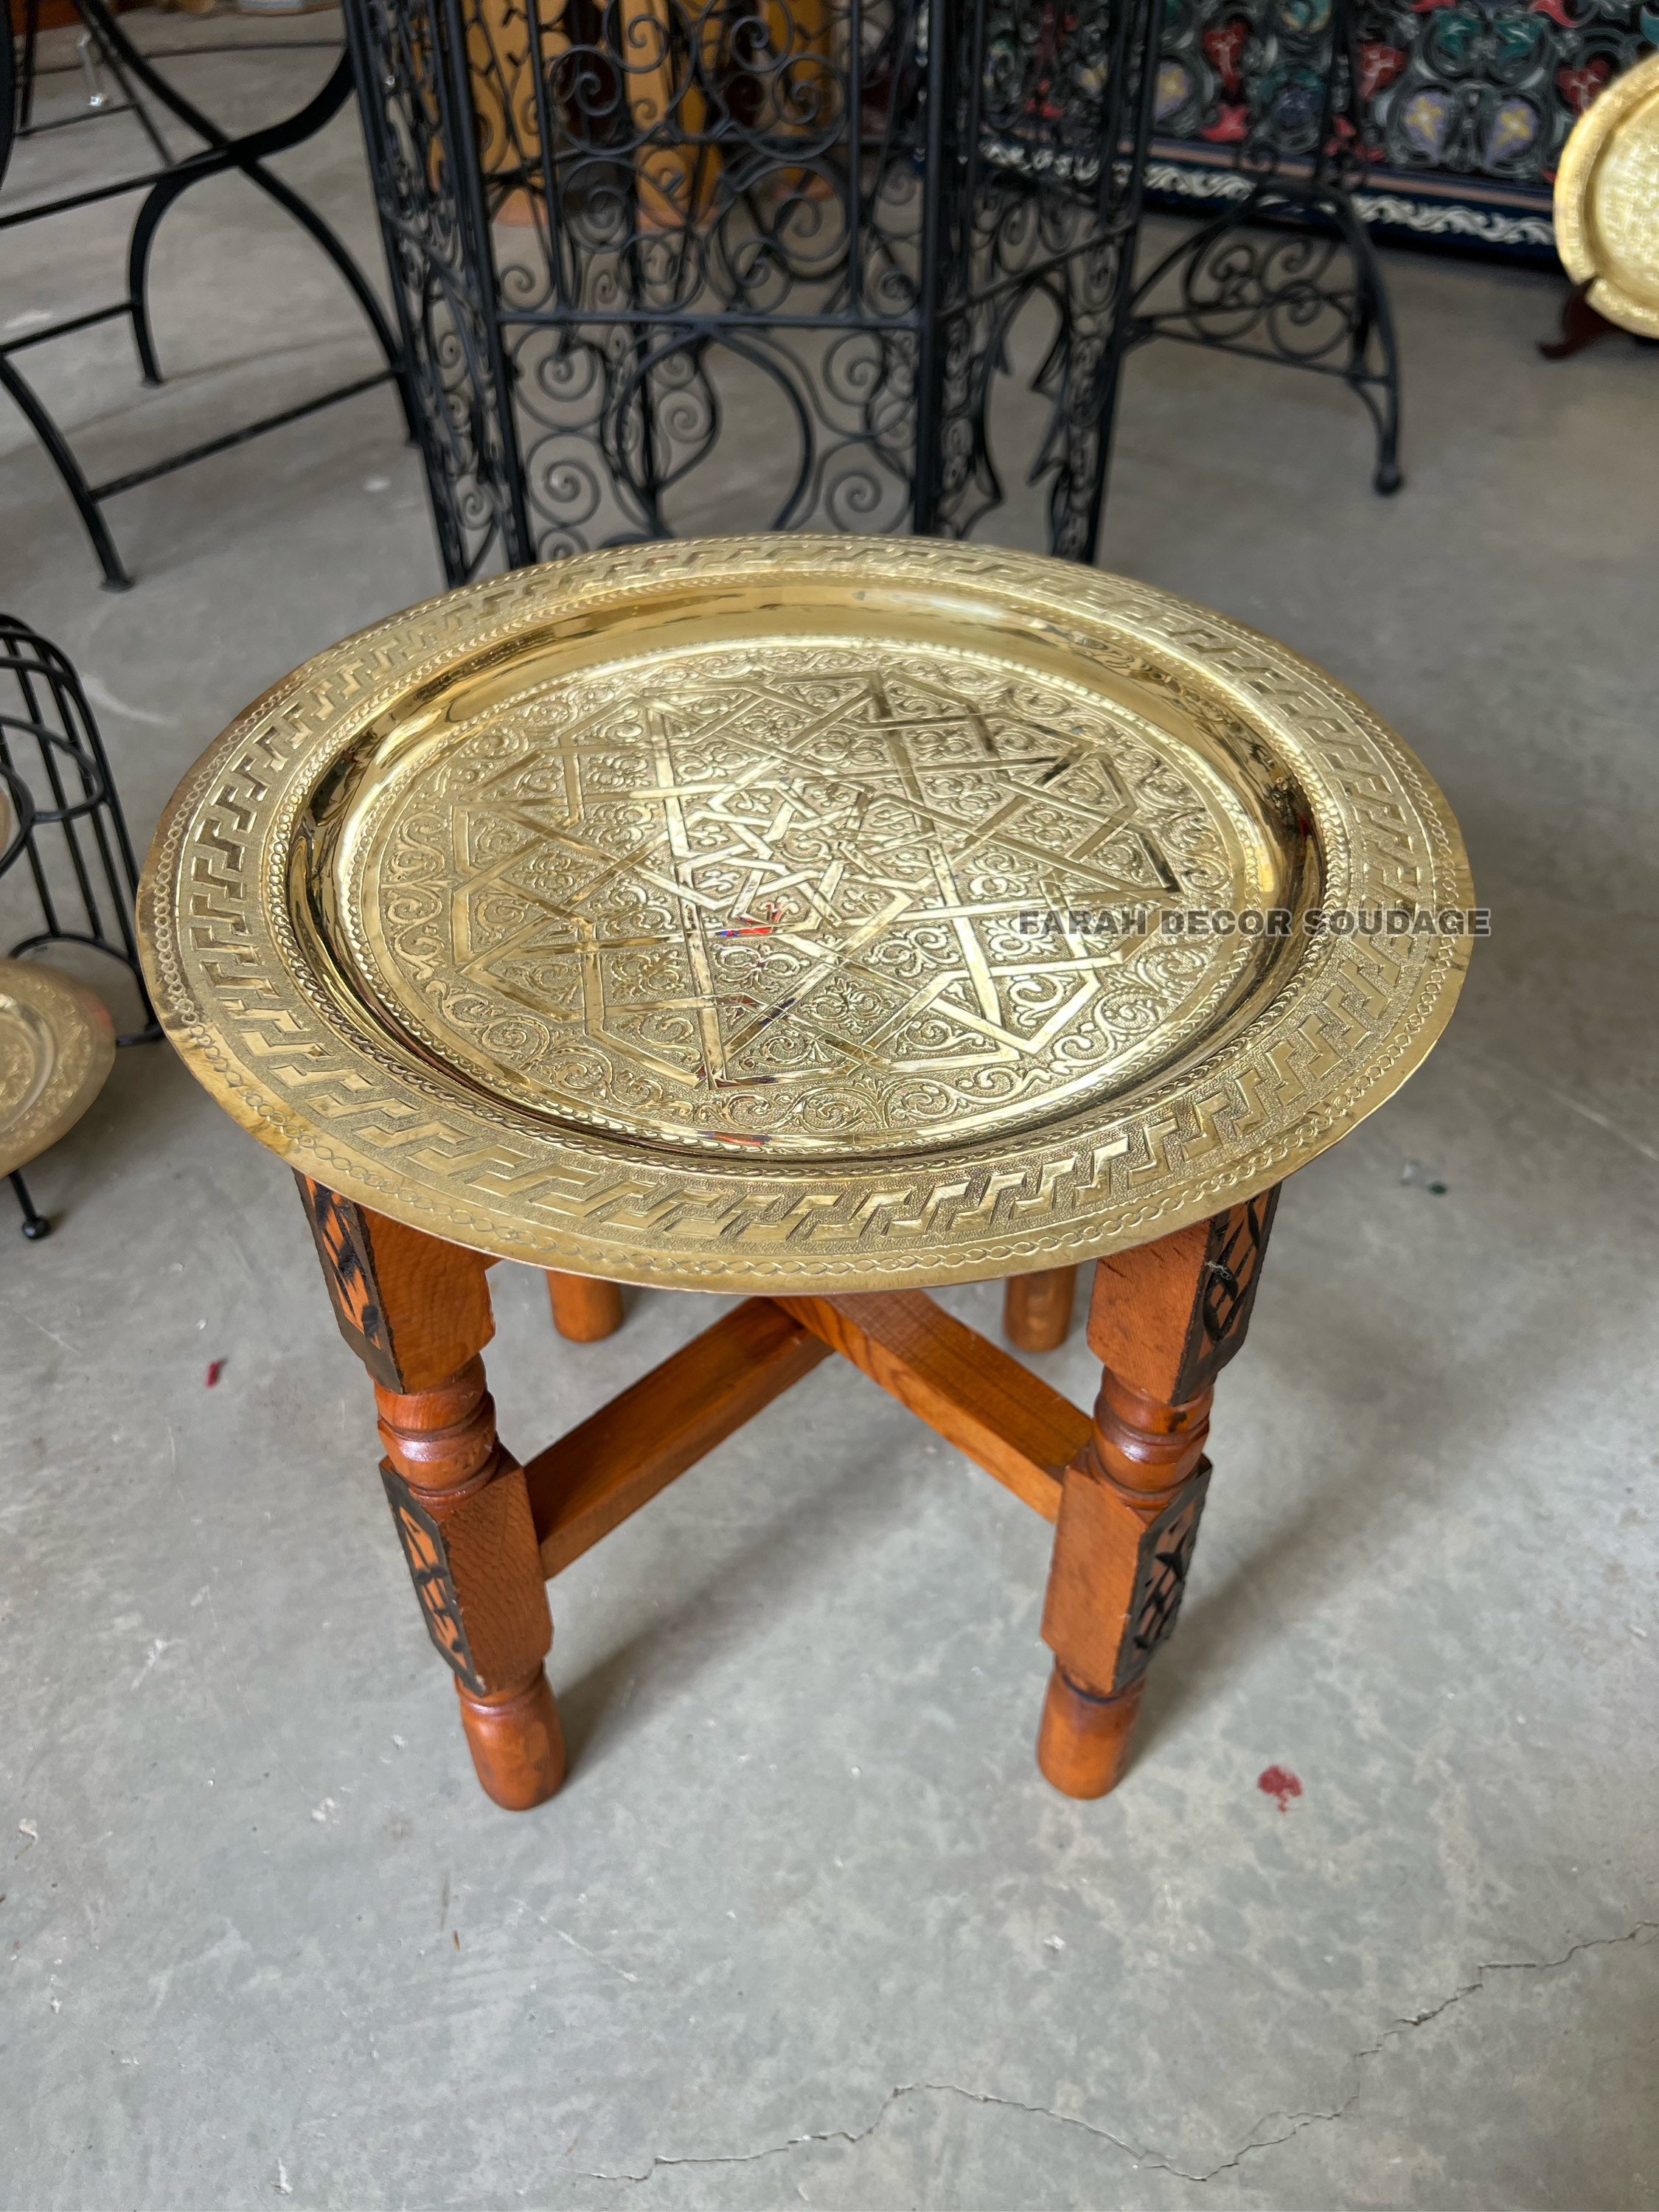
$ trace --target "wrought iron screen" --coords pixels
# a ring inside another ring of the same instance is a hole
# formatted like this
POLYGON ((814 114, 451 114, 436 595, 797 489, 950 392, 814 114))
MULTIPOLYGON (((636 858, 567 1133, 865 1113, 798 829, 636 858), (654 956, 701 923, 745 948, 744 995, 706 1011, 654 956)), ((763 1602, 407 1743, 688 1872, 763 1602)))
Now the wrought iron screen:
POLYGON ((1133 276, 1151 101, 1151 0, 345 0, 367 137, 447 573, 458 582, 497 556, 514 564, 695 526, 731 527, 732 488, 750 489, 744 526, 964 534, 1004 495, 986 419, 1016 318, 1041 297, 1053 335, 1034 377, 1048 410, 1031 475, 1044 484, 1051 550, 1088 560, 1097 540, 1133 276))

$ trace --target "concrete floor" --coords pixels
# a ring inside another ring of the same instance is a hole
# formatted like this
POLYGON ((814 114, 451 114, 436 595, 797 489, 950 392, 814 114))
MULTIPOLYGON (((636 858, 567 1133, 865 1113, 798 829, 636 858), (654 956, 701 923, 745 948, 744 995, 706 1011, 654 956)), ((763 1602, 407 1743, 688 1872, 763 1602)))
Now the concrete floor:
MULTIPOLYGON (((1139 1765, 1109 1801, 1067 1803, 1034 1771, 1046 1530, 849 1370, 828 1366, 554 1584, 554 1675, 574 1756, 561 1799, 516 1819, 481 1798, 386 1518, 365 1380, 336 1336, 287 1171, 230 1125, 161 1047, 125 1054, 101 1103, 33 1176, 58 1232, 39 1249, 0 1240, 0 1661, 8 1690, 0 1735, 0 2200, 7 2208, 720 2207, 1651 2206, 1659 2202, 1653 1273, 1659 1242, 1653 691, 1659 358, 1621 339, 1559 368, 1536 357, 1560 289, 1540 276, 1398 257, 1389 263, 1408 373, 1405 493, 1373 499, 1363 420, 1340 391, 1166 346, 1133 362, 1103 558, 1274 631, 1352 682, 1419 750, 1458 808, 1494 922, 1445 1045, 1401 1097, 1287 1191, 1249 1346, 1220 1392, 1212 1496, 1182 1632, 1154 1670, 1139 1765), (1256 1786, 1272 1761, 1303 1779, 1286 1812, 1256 1786)), ((135 494, 111 510, 137 587, 105 596, 57 483, 10 409, 0 409, 1 600, 48 629, 87 672, 141 838, 176 778, 236 708, 304 655, 440 584, 418 467, 381 392, 135 494)), ((157 305, 169 385, 145 393, 118 332, 31 357, 94 468, 118 468, 372 364, 349 301, 301 236, 234 179, 188 198, 161 234, 157 305)), ((501 1268, 492 1376, 507 1439, 532 1449, 711 1318, 708 1301, 642 1294, 617 1340, 582 1351, 550 1338, 538 1278, 501 1268)), ((118 286, 119 206, 5 240, 3 325, 107 299, 118 286)), ((287 107, 326 66, 311 50, 181 64, 221 114, 287 107)), ((347 118, 287 164, 379 267, 355 125, 347 118)), ((278 27, 136 18, 152 45, 331 36, 327 14, 278 27)), ((113 121, 23 150, 15 177, 106 157, 131 125, 113 121)), ((1080 1337, 1042 1370, 1079 1399, 1093 1388, 1080 1337)), ((992 1328, 995 1291, 952 1301, 992 1328)))

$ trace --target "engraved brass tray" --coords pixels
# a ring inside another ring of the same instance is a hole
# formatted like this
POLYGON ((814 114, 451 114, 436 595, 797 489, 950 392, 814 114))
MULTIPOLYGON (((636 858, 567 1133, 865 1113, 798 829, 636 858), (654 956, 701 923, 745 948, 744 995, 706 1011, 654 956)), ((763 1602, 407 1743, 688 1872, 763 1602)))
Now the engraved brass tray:
POLYGON ((0 960, 0 1174, 9 1174, 27 1165, 74 1127, 100 1093, 112 1066, 116 1051, 112 1020, 97 994, 72 978, 29 961, 0 960))
POLYGON ((1553 218, 1557 246, 1564 265, 1576 283, 1589 283, 1589 304, 1605 318, 1639 335, 1659 338, 1659 52, 1647 57, 1609 83, 1575 124, 1562 155, 1554 190, 1553 218))
POLYGON ((623 548, 471 586, 376 626, 307 664, 241 715, 184 781, 158 830, 139 895, 146 973, 171 1039, 226 1109, 300 1170, 410 1225, 502 1256, 622 1279, 726 1291, 940 1283, 1031 1270, 1145 1242, 1270 1184, 1334 1142, 1407 1079, 1449 1018, 1468 942, 1437 933, 1310 935, 1308 908, 1444 910, 1470 900, 1462 843, 1445 802, 1409 751, 1350 693, 1280 645, 1148 586, 1038 557, 931 542, 774 537, 623 548), (1284 934, 1166 935, 1163 915, 1198 909, 1293 916, 1284 934))

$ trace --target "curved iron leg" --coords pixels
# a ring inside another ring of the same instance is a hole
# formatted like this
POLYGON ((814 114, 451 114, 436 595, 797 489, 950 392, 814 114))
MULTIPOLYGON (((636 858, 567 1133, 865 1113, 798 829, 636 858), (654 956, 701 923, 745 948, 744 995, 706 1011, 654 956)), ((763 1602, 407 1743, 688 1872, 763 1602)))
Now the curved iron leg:
POLYGON ((148 281, 150 254, 156 229, 167 208, 196 178, 188 171, 162 179, 147 193, 136 217, 129 243, 127 270, 128 302, 143 383, 155 386, 163 381, 155 349, 148 300, 148 281))
POLYGON ((1363 304, 1351 357, 1353 370, 1363 374, 1373 334, 1381 356, 1381 372, 1362 383, 1353 377, 1354 386, 1373 416, 1377 435, 1377 454, 1372 484, 1378 495, 1392 495, 1402 487, 1404 479, 1398 459, 1401 407, 1401 379, 1399 356, 1388 292, 1369 232, 1353 212, 1352 203, 1344 194, 1337 205, 1338 222, 1355 264, 1358 293, 1363 304), (1373 394, 1378 383, 1382 387, 1380 399, 1373 394))
POLYGON ((160 222, 173 202, 193 183, 236 169, 276 199, 315 240, 334 264, 358 301, 393 374, 410 439, 417 433, 406 389, 401 356, 379 301, 350 255, 328 224, 297 194, 254 161, 237 162, 228 152, 205 157, 158 181, 146 196, 137 216, 130 239, 127 270, 130 313, 143 382, 153 386, 162 382, 147 297, 150 253, 160 222))
POLYGON ((311 234, 332 261, 352 291, 370 325, 390 370, 402 405, 410 439, 416 439, 417 427, 405 385, 405 372, 398 347, 377 297, 344 246, 325 221, 301 198, 258 164, 251 163, 243 170, 251 180, 259 185, 311 234))
POLYGON ((74 503, 103 571, 104 588, 116 591, 130 588, 131 580, 125 570, 87 480, 66 441, 34 393, 4 356, 0 354, 0 384, 30 423, 74 503))
POLYGON ((36 1210, 21 1174, 14 1170, 9 1176, 23 1215, 21 1232, 26 1239, 37 1242, 51 1233, 51 1222, 36 1210))
POLYGON ((188 159, 177 174, 159 182, 141 208, 129 257, 130 297, 136 338, 146 381, 159 380, 147 301, 148 259, 154 231, 167 207, 191 183, 234 168, 264 191, 307 229, 336 266, 356 299, 395 379, 410 440, 418 434, 400 352, 377 297, 343 242, 312 207, 262 166, 261 155, 290 149, 317 134, 355 95, 349 58, 343 53, 326 82, 301 109, 276 124, 234 139, 161 76, 145 56, 128 40, 103 0, 76 0, 80 14, 112 53, 179 118, 209 143, 210 151, 188 159), (137 234, 141 224, 147 231, 141 247, 137 234), (136 264, 143 283, 131 282, 136 264))

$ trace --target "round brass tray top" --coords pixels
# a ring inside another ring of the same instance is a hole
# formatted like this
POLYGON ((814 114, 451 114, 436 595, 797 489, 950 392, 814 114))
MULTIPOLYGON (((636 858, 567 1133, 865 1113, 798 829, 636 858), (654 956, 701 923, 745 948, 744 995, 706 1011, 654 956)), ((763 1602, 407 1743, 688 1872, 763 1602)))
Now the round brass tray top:
POLYGON ((97 994, 72 978, 29 961, 0 960, 0 1175, 22 1169, 75 1126, 99 1094, 112 1066, 116 1050, 112 1019, 97 994))
POLYGON ((241 716, 186 776, 157 830, 138 900, 146 972, 168 1035, 227 1110, 305 1175, 417 1229, 508 1258, 621 1279, 729 1291, 945 1283, 1051 1266, 1145 1242, 1267 1186, 1331 1144, 1407 1079, 1449 1018, 1468 957, 1467 938, 1374 926, 1382 910, 1437 915, 1472 896, 1456 823, 1419 763, 1352 695, 1282 646, 1151 587, 1043 558, 930 541, 774 537, 624 547, 468 586, 362 633, 297 671, 241 716), (1310 933, 1310 908, 1368 910, 1370 933, 1310 933), (1218 910, 1289 918, 1224 934, 1184 926, 1218 910))
POLYGON ((1607 319, 1639 335, 1659 338, 1659 53, 1650 54, 1607 85, 1576 123, 1564 149, 1554 188, 1553 220, 1558 249, 1566 270, 1577 284, 1589 282, 1589 304, 1607 319))

